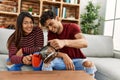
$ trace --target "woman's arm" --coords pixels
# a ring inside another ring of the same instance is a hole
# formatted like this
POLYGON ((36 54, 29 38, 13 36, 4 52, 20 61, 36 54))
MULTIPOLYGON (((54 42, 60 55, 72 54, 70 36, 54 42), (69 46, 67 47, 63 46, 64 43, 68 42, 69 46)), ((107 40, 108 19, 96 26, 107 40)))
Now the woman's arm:
POLYGON ((22 54, 23 56, 22 49, 18 50, 16 49, 18 48, 16 48, 14 43, 13 42, 9 48, 9 57, 10 61, 14 64, 18 64, 22 63, 22 59, 23 57, 22 54))

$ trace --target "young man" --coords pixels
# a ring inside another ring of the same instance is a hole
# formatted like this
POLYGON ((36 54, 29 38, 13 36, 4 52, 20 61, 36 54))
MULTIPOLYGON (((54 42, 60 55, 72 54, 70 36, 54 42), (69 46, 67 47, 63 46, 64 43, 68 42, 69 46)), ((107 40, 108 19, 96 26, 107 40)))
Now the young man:
POLYGON ((87 60, 85 55, 81 52, 80 48, 86 48, 87 46, 87 42, 82 34, 80 27, 76 24, 72 23, 61 23, 60 19, 51 11, 49 10, 44 12, 43 13, 40 18, 40 22, 42 26, 42 27, 46 27, 49 31, 48 32, 48 42, 50 42, 50 45, 54 47, 55 49, 59 50, 58 55, 57 53, 57 58, 54 59, 50 64, 46 66, 46 64, 43 64, 43 70, 67 70, 65 69, 70 70, 84 70, 91 75, 95 75, 94 74, 96 71, 96 69, 93 63, 92 62, 87 60))

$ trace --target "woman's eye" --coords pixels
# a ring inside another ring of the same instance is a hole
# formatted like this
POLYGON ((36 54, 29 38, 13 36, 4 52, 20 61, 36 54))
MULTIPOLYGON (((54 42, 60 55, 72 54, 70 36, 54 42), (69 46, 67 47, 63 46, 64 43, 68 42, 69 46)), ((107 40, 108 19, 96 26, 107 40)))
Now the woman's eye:
POLYGON ((22 24, 28 24, 26 22, 22 24))

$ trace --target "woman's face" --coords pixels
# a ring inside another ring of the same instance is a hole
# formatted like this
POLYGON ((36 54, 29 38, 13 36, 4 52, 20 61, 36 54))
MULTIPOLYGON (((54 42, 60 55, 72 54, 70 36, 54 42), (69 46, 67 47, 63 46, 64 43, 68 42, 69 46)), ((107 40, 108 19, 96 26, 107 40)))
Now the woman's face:
POLYGON ((23 20, 22 27, 23 25, 23 30, 25 33, 25 35, 27 35, 31 33, 33 29, 33 22, 31 18, 27 17, 26 16, 23 20))

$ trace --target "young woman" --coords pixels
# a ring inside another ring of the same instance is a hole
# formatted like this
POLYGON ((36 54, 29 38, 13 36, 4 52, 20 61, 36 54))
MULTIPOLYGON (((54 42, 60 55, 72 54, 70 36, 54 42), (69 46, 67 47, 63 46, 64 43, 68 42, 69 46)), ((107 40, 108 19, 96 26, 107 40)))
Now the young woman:
POLYGON ((42 46, 43 48, 43 34, 42 30, 38 27, 34 27, 33 24, 34 26, 34 20, 32 16, 33 15, 31 15, 27 12, 21 12, 18 17, 17 19, 16 28, 15 26, 15 31, 9 38, 7 43, 8 45, 9 54, 9 58, 7 62, 7 67, 9 71, 17 71, 21 70, 21 66, 26 65, 31 65, 31 57, 33 53, 38 51, 42 46))

